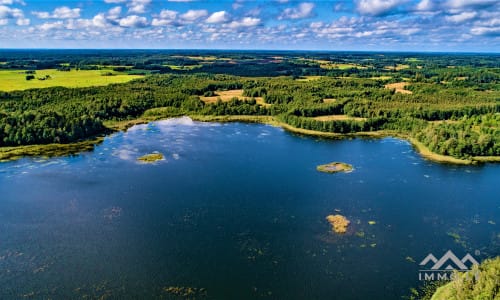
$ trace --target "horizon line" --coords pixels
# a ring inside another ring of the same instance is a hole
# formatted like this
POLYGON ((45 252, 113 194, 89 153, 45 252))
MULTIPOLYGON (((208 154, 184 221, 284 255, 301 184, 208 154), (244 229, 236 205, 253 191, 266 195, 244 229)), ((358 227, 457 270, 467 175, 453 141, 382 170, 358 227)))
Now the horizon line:
POLYGON ((229 52, 233 51, 252 52, 326 52, 347 52, 370 53, 411 53, 434 54, 487 54, 500 55, 500 52, 476 51, 456 51, 452 50, 448 51, 403 50, 343 50, 321 49, 282 49, 278 48, 270 49, 245 49, 235 48, 231 49, 211 48, 42 48, 24 48, 20 47, 8 48, 4 48, 0 47, 0 51, 13 50, 66 50, 85 50, 89 51, 96 50, 108 50, 131 51, 216 51, 229 52))

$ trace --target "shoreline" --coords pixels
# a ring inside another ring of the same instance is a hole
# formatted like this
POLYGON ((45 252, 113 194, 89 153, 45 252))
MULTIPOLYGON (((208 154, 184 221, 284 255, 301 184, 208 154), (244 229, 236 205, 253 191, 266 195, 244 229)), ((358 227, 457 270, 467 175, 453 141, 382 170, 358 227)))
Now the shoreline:
MULTIPOLYGON (((475 156, 470 159, 459 159, 454 157, 438 154, 433 152, 423 144, 410 136, 392 131, 357 132, 345 134, 325 132, 305 129, 294 127, 278 120, 274 117, 270 116, 237 115, 219 116, 192 115, 185 115, 194 121, 205 122, 217 122, 224 123, 235 122, 256 123, 269 125, 282 128, 286 131, 297 134, 322 138, 335 139, 356 138, 354 137, 369 138, 379 138, 392 137, 408 141, 412 146, 415 151, 425 159, 438 163, 460 165, 476 165, 480 163, 496 163, 500 162, 500 156, 475 156)), ((101 143, 107 135, 95 138, 90 140, 67 144, 28 145, 22 146, 18 146, 0 147, 0 162, 12 161, 31 156, 49 157, 70 155, 93 150, 95 146, 101 143)), ((105 125, 112 131, 125 131, 129 128, 135 125, 173 118, 175 117, 141 117, 136 119, 123 121, 109 122, 105 125)))

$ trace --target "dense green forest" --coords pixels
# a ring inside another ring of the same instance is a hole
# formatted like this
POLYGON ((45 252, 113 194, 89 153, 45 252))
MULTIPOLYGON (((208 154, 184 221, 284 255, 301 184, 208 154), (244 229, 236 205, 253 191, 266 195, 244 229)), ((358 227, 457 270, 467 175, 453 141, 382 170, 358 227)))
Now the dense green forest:
POLYGON ((234 115, 272 116, 277 120, 298 128, 343 134, 373 131, 381 131, 414 138, 436 153, 461 158, 477 156, 500 156, 500 55, 446 54, 317 53, 277 52, 206 52, 199 53, 148 51, 120 51, 113 53, 106 51, 39 51, 29 52, 0 50, 0 68, 8 69, 31 70, 59 67, 82 69, 109 66, 135 74, 143 72, 149 76, 128 83, 88 88, 64 88, 58 87, 8 92, 0 92, 0 146, 75 142, 109 132, 105 122, 135 119, 142 117, 166 117, 184 115, 222 116, 234 115), (208 97, 217 97, 221 91, 243 90, 242 94, 228 99, 219 98, 215 101, 207 101, 208 97))

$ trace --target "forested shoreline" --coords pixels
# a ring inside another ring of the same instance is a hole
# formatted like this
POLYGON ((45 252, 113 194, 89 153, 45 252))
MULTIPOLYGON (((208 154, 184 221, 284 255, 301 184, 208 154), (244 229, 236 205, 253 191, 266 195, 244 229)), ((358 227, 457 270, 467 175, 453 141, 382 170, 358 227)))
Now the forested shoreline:
MULTIPOLYGON (((152 74, 127 83, 85 88, 67 88, 57 87, 0 93, 0 147, 41 144, 77 142, 111 132, 106 123, 145 118, 163 118, 184 115, 219 116, 269 116, 296 128, 339 134, 353 134, 363 132, 389 131, 416 139, 435 153, 465 159, 480 156, 500 156, 500 72, 498 55, 484 61, 482 66, 475 68, 479 58, 472 56, 457 56, 455 60, 461 60, 458 66, 441 66, 442 60, 407 60, 404 68, 398 64, 402 58, 396 55, 392 64, 373 55, 370 63, 339 67, 341 63, 321 58, 301 58, 296 55, 264 62, 262 57, 254 57, 254 64, 247 61, 253 56, 249 54, 235 63, 232 69, 227 69, 228 74, 220 74, 216 64, 201 65, 204 70, 215 69, 215 73, 189 69, 185 72, 172 72, 164 74, 152 74), (251 76, 252 71, 259 68, 266 70, 270 69, 291 71, 283 75, 268 77, 251 76), (228 98, 218 96, 225 91, 240 91, 241 95, 228 98), (310 75, 315 68, 325 73, 320 75, 310 75), (392 89, 390 84, 396 82, 400 86, 392 89)), ((357 60, 351 59, 350 64, 357 60)))

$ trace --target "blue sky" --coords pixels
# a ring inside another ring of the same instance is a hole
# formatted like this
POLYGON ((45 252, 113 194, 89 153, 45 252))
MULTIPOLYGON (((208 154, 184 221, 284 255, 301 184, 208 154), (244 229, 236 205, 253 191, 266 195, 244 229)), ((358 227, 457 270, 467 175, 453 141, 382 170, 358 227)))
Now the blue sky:
POLYGON ((88 0, 76 1, 0 0, 0 48, 151 48, 174 49, 180 48, 227 49, 282 49, 335 50, 428 51, 500 52, 500 0, 402 0, 306 1, 276 0, 268 1, 252 0, 217 1, 161 0, 88 0))

